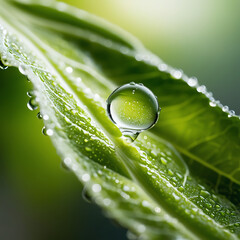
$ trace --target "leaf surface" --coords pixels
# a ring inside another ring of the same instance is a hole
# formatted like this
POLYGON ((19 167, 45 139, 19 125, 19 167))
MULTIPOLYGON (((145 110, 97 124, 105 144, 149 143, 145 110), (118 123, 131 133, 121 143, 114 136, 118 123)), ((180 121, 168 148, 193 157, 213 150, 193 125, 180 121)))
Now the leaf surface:
POLYGON ((38 103, 46 126, 45 132, 50 136, 59 154, 65 163, 85 185, 85 189, 97 204, 103 207, 110 216, 116 219, 135 234, 145 239, 239 239, 240 229, 239 199, 240 167, 239 155, 240 151, 240 122, 238 116, 234 116, 213 100, 209 93, 192 78, 187 78, 181 71, 171 68, 145 49, 137 40, 106 22, 84 12, 61 3, 36 1, 1 1, 0 18, 0 55, 4 64, 16 67, 33 82, 35 99, 38 103), (109 119, 106 112, 106 99, 115 88, 131 81, 142 83, 156 94, 162 110, 160 118, 156 126, 149 131, 142 132, 133 144, 126 143, 119 130, 109 119))

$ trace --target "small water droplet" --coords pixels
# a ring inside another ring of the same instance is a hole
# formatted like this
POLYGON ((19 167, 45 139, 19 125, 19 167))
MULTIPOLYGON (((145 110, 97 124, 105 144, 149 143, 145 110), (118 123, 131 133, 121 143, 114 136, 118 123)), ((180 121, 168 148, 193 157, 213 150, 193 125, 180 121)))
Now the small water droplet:
POLYGON ((92 149, 88 147, 85 147, 85 150, 89 152, 93 150, 92 149))
POLYGON ((235 115, 235 111, 231 110, 230 109, 228 117, 236 116, 235 115))
POLYGON ((123 188, 123 190, 127 192, 128 191, 130 190, 128 186, 125 185, 123 188))
POLYGON ((189 78, 187 82, 189 86, 194 87, 196 86, 198 82, 197 78, 193 77, 192 77, 190 78, 189 78))
POLYGON ((7 66, 3 63, 3 59, 1 59, 0 62, 0 69, 5 70, 9 67, 7 66))
POLYGON ((158 69, 161 71, 166 71, 167 69, 167 65, 165 64, 159 64, 158 69))
POLYGON ((47 120, 45 121, 49 120, 49 116, 45 114, 43 116, 43 120, 47 120))
POLYGON ((107 100, 107 111, 109 116, 113 123, 117 125, 125 138, 129 142, 134 141, 137 137, 139 133, 150 128, 154 126, 158 119, 160 110, 157 99, 150 89, 142 85, 131 82, 120 87, 113 91, 107 100))
POLYGON ((214 101, 210 101, 209 104, 211 107, 216 107, 216 102, 214 101))
POLYGON ((78 111, 76 109, 72 109, 71 112, 73 115, 77 114, 78 111))
POLYGON ((52 136, 54 132, 53 131, 52 129, 47 129, 46 132, 47 136, 52 136))
POLYGON ((180 199, 179 195, 178 197, 174 192, 172 195, 176 201, 179 201, 180 199))
POLYGON ((91 197, 88 192, 85 186, 82 191, 82 196, 85 201, 89 203, 92 203, 92 201, 91 197))
POLYGON ((40 120, 41 119, 43 118, 40 112, 38 112, 37 116, 40 120))
POLYGON ((67 73, 71 74, 73 72, 73 68, 69 66, 67 67, 65 68, 67 69, 65 69, 67 73))
POLYGON ((32 97, 34 96, 33 91, 28 91, 27 94, 27 96, 31 98, 32 97))
POLYGON ((206 93, 206 86, 202 85, 198 87, 197 86, 197 91, 201 93, 206 93))
POLYGON ((32 97, 31 99, 30 97, 29 103, 28 101, 27 106, 29 109, 30 110, 32 111, 37 109, 38 108, 38 104, 37 103, 36 98, 32 97))
POLYGON ((175 175, 174 174, 174 172, 170 169, 168 169, 168 174, 171 176, 175 175))
POLYGON ((180 186, 179 189, 180 192, 183 192, 184 191, 184 187, 182 186, 180 186))
POLYGON ((23 73, 21 74, 26 75, 26 67, 24 65, 20 65, 19 68, 20 73, 23 73))
POLYGON ((42 128, 42 133, 46 136, 52 136, 53 134, 54 133, 52 129, 48 129, 45 127, 42 128))
POLYGON ((64 162, 68 167, 72 162, 72 161, 70 157, 66 157, 63 161, 64 161, 64 162))
POLYGON ((93 184, 92 189, 92 191, 97 193, 101 191, 101 185, 97 184, 93 184))
POLYGON ((105 198, 103 201, 103 202, 105 206, 109 206, 111 204, 111 200, 109 198, 105 198))
POLYGON ((207 92, 206 95, 209 99, 210 98, 213 96, 213 93, 211 92, 207 92))
POLYGON ((175 70, 172 72, 172 76, 176 79, 180 79, 182 76, 183 72, 180 70, 175 70))
POLYGON ((140 233, 143 233, 146 229, 146 228, 143 224, 139 224, 137 228, 140 233))
POLYGON ((62 161, 61 164, 61 166, 64 170, 69 171, 70 171, 70 168, 66 165, 64 161, 62 161))
POLYGON ((156 213, 160 213, 161 211, 162 210, 158 207, 154 207, 156 208, 154 209, 156 213))
POLYGON ((150 205, 148 201, 144 200, 142 202, 142 206, 147 207, 150 205))
POLYGON ((86 182, 90 180, 90 175, 86 173, 82 175, 82 179, 85 183, 86 182))
POLYGON ((209 192, 205 190, 201 190, 200 192, 201 196, 205 197, 205 198, 210 196, 210 193, 209 192))
POLYGON ((167 160, 165 158, 161 157, 160 159, 162 164, 167 165, 167 160))
POLYGON ((227 106, 225 106, 221 109, 225 112, 229 111, 229 107, 227 106))

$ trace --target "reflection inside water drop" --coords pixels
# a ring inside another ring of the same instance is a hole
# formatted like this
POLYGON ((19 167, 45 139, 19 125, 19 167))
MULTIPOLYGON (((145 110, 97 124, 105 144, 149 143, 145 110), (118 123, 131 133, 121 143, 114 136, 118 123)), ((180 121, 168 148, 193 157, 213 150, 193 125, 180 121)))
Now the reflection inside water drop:
POLYGON ((134 141, 137 137, 139 133, 150 128, 154 126, 157 121, 159 116, 160 110, 156 96, 152 92, 151 90, 141 84, 138 84, 131 82, 120 87, 113 91, 107 100, 107 111, 109 116, 113 123, 117 125, 128 142, 134 141))
POLYGON ((37 117, 38 119, 42 119, 42 114, 39 112, 38 111, 37 117))
POLYGON ((38 104, 36 98, 35 97, 31 97, 28 103, 27 104, 28 109, 32 111, 37 109, 38 108, 38 104))

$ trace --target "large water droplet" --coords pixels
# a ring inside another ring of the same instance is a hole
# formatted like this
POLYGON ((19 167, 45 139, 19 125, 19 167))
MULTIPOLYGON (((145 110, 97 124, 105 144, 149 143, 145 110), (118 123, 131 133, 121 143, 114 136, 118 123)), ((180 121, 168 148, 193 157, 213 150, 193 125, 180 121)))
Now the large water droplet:
POLYGON ((160 110, 156 96, 152 92, 151 90, 141 84, 130 83, 122 86, 113 91, 107 100, 107 111, 109 116, 113 123, 117 125, 121 131, 123 135, 130 141, 134 141, 139 133, 150 128, 154 126, 157 121, 159 116, 160 110))

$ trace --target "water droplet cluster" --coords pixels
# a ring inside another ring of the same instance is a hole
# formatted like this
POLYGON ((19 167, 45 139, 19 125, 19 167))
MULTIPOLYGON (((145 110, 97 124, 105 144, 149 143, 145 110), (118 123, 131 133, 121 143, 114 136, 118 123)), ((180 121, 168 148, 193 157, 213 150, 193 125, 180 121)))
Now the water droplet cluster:
POLYGON ((130 83, 122 86, 113 91, 107 100, 107 111, 110 118, 114 124, 116 124, 124 136, 129 138, 133 140, 137 137, 139 133, 150 128, 154 126, 158 119, 160 110, 156 96, 152 92, 151 90, 141 84, 130 83))
MULTIPOLYGON (((216 221, 224 225, 228 225, 229 220, 226 216, 236 216, 237 210, 229 203, 224 202, 220 197, 215 194, 211 187, 200 184, 192 178, 188 171, 187 166, 179 162, 178 167, 176 166, 178 156, 170 148, 160 141, 156 139, 156 140, 146 133, 146 134, 141 135, 135 144, 141 154, 141 158, 139 164, 146 175, 148 175, 148 179, 153 182, 154 186, 159 185, 159 189, 162 189, 165 184, 169 189, 164 193, 166 201, 174 207, 174 204, 191 219, 195 219, 195 214, 212 224, 216 221)), ((231 231, 235 225, 232 225, 227 227, 231 231)), ((145 201, 142 205, 146 205, 145 201)), ((236 219, 237 222, 240 221, 236 219)))
POLYGON ((209 97, 209 105, 212 107, 219 107, 223 110, 222 111, 227 113, 229 118, 232 117, 236 117, 240 118, 240 116, 235 114, 234 110, 229 110, 228 106, 225 106, 220 103, 220 101, 216 100, 211 92, 208 92, 206 86, 202 85, 199 84, 197 78, 195 77, 189 77, 185 75, 181 69, 176 69, 162 62, 159 58, 155 56, 150 53, 145 53, 147 54, 138 54, 135 56, 135 60, 145 62, 152 65, 156 66, 160 71, 168 73, 175 79, 181 79, 185 81, 190 87, 196 88, 198 92, 204 94, 208 99, 209 97))

